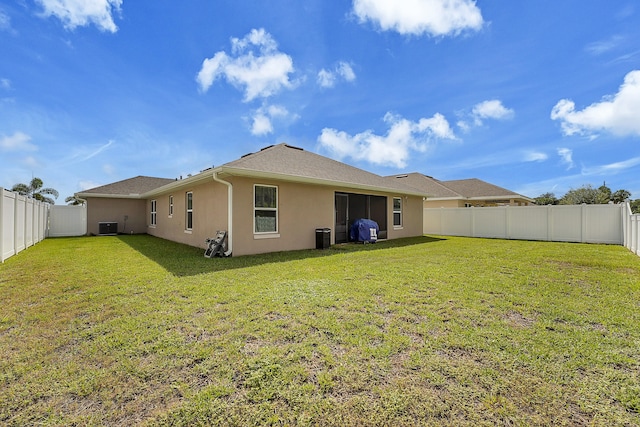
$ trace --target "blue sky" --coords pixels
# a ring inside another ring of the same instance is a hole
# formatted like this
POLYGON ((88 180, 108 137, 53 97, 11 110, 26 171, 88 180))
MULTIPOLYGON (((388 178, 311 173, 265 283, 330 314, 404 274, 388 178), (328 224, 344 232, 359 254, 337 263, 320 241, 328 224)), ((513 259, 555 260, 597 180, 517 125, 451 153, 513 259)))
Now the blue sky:
POLYGON ((635 1, 602 0, 576 1, 365 0, 245 1, 136 2, 129 0, 17 0, 0 2, 0 186, 9 187, 37 176, 60 192, 59 204, 75 192, 139 175, 173 178, 222 164, 271 144, 286 142, 381 175, 418 171, 442 180, 477 177, 531 197, 553 191, 557 196, 585 184, 627 189, 640 199, 640 4, 635 1))

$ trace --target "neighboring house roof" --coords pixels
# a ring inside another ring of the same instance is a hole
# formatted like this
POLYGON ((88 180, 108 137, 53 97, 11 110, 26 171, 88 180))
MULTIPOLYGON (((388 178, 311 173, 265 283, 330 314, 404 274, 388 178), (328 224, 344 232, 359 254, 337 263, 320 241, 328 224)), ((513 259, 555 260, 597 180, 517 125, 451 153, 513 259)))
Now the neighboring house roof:
POLYGON ((132 178, 82 191, 75 194, 80 197, 116 197, 120 198, 126 196, 137 198, 142 194, 176 181, 172 179, 143 176, 139 176, 132 178))
POLYGON ((486 198, 510 196, 511 197, 524 197, 512 191, 489 183, 476 178, 445 181, 442 183, 447 187, 458 193, 463 195, 468 198, 486 198))
POLYGON ((463 195, 469 199, 489 199, 518 198, 527 200, 533 202, 533 200, 527 197, 509 190, 481 180, 476 178, 445 181, 441 182, 447 187, 458 193, 463 195))
POLYGON ((386 177, 386 179, 405 183, 405 184, 417 189, 421 189, 427 193, 430 199, 436 198, 440 199, 443 198, 458 199, 464 196, 448 188, 435 178, 418 173, 410 173, 408 174, 403 174, 386 177))
POLYGON ((462 199, 473 200, 523 199, 533 203, 533 200, 525 196, 476 178, 458 180, 442 181, 436 179, 419 173, 411 173, 409 174, 387 177, 387 179, 401 179, 413 187, 422 189, 428 193, 430 200, 462 199))

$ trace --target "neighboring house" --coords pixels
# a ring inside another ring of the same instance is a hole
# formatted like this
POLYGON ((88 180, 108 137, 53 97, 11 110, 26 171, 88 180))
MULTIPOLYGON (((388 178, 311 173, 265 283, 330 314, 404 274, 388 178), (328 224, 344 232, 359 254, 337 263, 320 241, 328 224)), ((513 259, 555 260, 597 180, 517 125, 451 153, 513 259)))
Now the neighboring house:
POLYGON ((99 234, 99 222, 109 221, 126 222, 127 228, 118 225, 118 232, 146 233, 166 239, 205 249, 205 239, 214 237, 217 230, 228 230, 228 253, 242 255, 311 248, 315 248, 315 229, 320 228, 331 228, 331 244, 347 242, 349 226, 358 218, 369 218, 379 223, 379 239, 391 239, 423 235, 423 200, 427 195, 425 191, 414 188, 401 181, 395 181, 283 143, 244 156, 239 159, 180 180, 161 180, 157 178, 138 177, 76 194, 87 201, 89 233, 99 234), (133 190, 126 184, 133 186, 144 182, 150 186, 145 191, 133 190))
POLYGON ((468 207, 505 206, 526 206, 535 204, 535 200, 506 189, 475 178, 458 180, 443 181, 418 173, 390 176, 386 179, 395 180, 425 192, 428 196, 424 203, 424 208, 447 207, 468 207))

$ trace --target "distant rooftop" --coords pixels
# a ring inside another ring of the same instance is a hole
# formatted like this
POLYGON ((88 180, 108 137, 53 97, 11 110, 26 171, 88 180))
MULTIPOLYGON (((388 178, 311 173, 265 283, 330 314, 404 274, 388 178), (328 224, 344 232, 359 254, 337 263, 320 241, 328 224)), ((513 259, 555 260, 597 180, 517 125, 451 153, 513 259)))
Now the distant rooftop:
POLYGON ((143 176, 138 176, 136 177, 127 179, 113 183, 78 192, 77 195, 89 195, 93 194, 112 195, 138 195, 165 185, 175 181, 172 179, 143 176))

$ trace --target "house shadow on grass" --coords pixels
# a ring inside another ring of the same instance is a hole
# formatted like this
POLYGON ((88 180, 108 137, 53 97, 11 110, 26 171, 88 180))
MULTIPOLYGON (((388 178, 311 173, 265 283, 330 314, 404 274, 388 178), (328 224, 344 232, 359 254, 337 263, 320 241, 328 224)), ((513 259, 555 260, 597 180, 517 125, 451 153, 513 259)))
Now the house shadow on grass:
POLYGON ((368 251, 375 251, 437 242, 445 239, 426 236, 380 241, 374 244, 351 243, 334 245, 327 249, 312 249, 291 251, 223 258, 204 258, 204 249, 189 246, 149 235, 119 235, 117 238, 141 254, 164 268, 175 276, 182 277, 233 269, 250 267, 273 263, 284 262, 313 258, 329 257, 344 253, 368 251))

